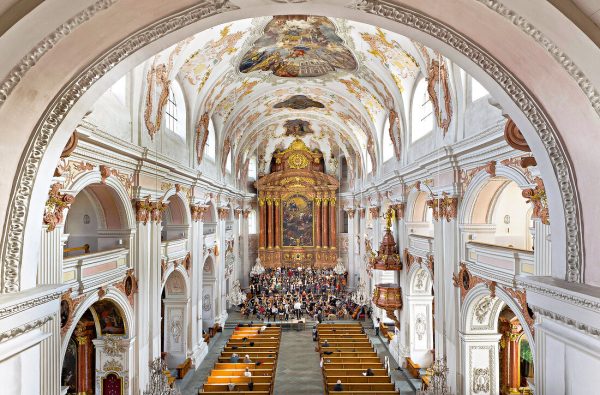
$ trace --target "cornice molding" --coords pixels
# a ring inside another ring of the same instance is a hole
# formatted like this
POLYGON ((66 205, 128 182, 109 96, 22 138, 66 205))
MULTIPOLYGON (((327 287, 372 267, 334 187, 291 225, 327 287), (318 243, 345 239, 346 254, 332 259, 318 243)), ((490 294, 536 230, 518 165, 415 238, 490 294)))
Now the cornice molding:
POLYGON ((4 103, 10 94, 31 68, 36 65, 38 61, 60 41, 79 26, 93 17, 99 12, 107 9, 119 0, 99 0, 94 3, 77 14, 55 29, 52 33, 48 35, 26 54, 12 70, 5 77, 0 84, 0 108, 4 103))
POLYGON ((42 326, 46 323, 50 321, 54 318, 53 315, 49 315, 42 318, 29 322, 25 324, 2 333, 0 333, 0 343, 7 341, 23 334, 29 332, 42 326))
POLYGON ((559 314, 539 307, 533 306, 531 308, 536 315, 542 316, 560 322, 576 329, 589 335, 594 336, 600 336, 600 329, 594 327, 580 322, 576 320, 569 318, 559 314))
POLYGON ((0 321, 10 316, 18 313, 49 302, 60 298, 63 292, 62 289, 48 294, 24 300, 14 304, 11 304, 6 307, 0 308, 0 321))

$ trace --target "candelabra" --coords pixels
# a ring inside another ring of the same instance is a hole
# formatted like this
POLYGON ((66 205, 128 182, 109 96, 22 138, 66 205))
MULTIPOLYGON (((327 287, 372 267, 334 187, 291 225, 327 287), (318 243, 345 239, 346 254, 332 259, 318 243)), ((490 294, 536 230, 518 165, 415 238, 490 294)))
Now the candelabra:
POLYGON ((150 371, 150 377, 149 382, 145 391, 144 390, 144 395, 181 395, 181 394, 178 388, 171 388, 168 384, 167 376, 163 373, 168 370, 165 361, 160 358, 156 358, 156 359, 149 363, 150 371))
POLYGON ((435 360, 431 367, 427 369, 426 375, 430 377, 430 381, 428 387, 425 391, 420 391, 418 395, 452 395, 449 387, 447 383, 447 375, 449 371, 446 362, 446 358, 442 357, 435 360))
POLYGON ((358 284, 354 292, 352 293, 351 298, 353 302, 361 306, 369 303, 370 301, 370 295, 366 287, 365 281, 359 278, 358 284))

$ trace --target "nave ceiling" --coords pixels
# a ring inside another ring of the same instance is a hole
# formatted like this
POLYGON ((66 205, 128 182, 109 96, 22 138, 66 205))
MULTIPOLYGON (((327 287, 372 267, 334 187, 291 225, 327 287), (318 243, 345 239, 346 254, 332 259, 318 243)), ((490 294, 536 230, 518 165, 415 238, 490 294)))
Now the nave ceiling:
MULTIPOLYGON (((408 105, 415 84, 421 74, 427 76, 432 63, 441 58, 439 54, 408 38, 373 26, 341 19, 312 16, 277 16, 241 20, 218 26, 197 34, 161 52, 148 62, 145 117, 146 128, 153 136, 168 94, 164 88, 175 79, 185 93, 191 123, 195 129, 195 146, 198 163, 203 159, 202 152, 210 122, 216 131, 218 167, 224 172, 231 151, 234 174, 241 177, 251 157, 258 153, 258 172, 266 171, 274 150, 286 148, 295 136, 300 136, 311 149, 319 148, 326 158, 345 156, 352 184, 353 177, 381 164, 380 139, 391 130, 395 144, 395 157, 399 160, 409 112, 408 105), (308 127, 295 129, 293 121, 302 123, 308 127), (284 126, 291 121, 292 127, 284 126)), ((450 95, 448 89, 437 92, 439 85, 433 87, 435 95, 450 95)))

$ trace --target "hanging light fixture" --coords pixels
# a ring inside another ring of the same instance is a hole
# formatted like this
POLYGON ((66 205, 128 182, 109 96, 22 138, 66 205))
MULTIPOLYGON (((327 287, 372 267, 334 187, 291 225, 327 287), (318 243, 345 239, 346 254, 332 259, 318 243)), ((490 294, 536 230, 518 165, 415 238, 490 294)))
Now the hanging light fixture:
POLYGON ((346 268, 342 261, 342 258, 338 257, 337 260, 337 262, 333 270, 337 275, 342 275, 346 273, 346 268))
POLYGON ((241 286, 239 280, 235 280, 233 284, 232 289, 229 295, 227 295, 226 300, 231 304, 237 306, 243 303, 246 299, 246 294, 241 290, 241 286))
POLYGON ((259 257, 257 257, 255 263, 255 264, 252 268, 250 274, 252 277, 261 275, 262 274, 265 272, 265 268, 262 265, 261 261, 259 257))

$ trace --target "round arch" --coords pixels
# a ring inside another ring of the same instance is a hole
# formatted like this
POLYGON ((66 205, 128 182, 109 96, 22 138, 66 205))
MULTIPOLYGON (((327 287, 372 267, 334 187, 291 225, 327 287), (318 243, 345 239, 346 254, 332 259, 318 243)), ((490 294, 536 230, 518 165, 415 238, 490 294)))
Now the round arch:
MULTIPOLYGON (((23 150, 23 162, 13 183, 16 187, 3 196, 3 201, 10 202, 6 216, 2 255, 3 267, 2 288, 5 293, 35 286, 35 268, 34 259, 39 247, 23 248, 25 241, 33 240, 39 233, 39 221, 52 170, 73 126, 87 110, 88 106, 142 56, 166 47, 190 34, 221 22, 252 16, 286 13, 308 13, 349 18, 411 36, 455 59, 459 65, 484 84, 519 126, 536 155, 548 191, 550 211, 554 213, 552 232, 555 236, 553 256, 565 256, 566 267, 554 266, 553 275, 580 282, 584 277, 583 236, 600 230, 600 224, 590 223, 583 229, 579 198, 588 195, 586 210, 597 210, 592 202, 596 186, 587 183, 576 187, 574 171, 580 170, 579 179, 583 179, 584 167, 593 168, 587 159, 597 164, 598 159, 591 159, 588 152, 577 147, 574 135, 581 141, 577 130, 597 131, 600 121, 589 100, 567 70, 549 57, 546 50, 508 21, 504 21, 500 12, 477 3, 471 4, 478 9, 476 20, 464 20, 471 14, 453 4, 435 5, 415 3, 412 8, 366 0, 354 8, 341 7, 325 1, 312 4, 280 4, 241 9, 235 5, 220 11, 213 5, 200 4, 150 25, 140 15, 123 24, 131 31, 132 26, 147 26, 121 42, 123 31, 114 28, 94 49, 95 53, 86 52, 87 43, 82 38, 81 64, 65 66, 64 60, 71 59, 57 50, 42 59, 55 65, 57 71, 69 67, 59 80, 50 78, 41 85, 31 70, 0 110, 6 116, 20 107, 24 94, 33 82, 37 91, 62 94, 29 107, 29 116, 20 120, 23 127, 33 130, 30 147, 23 150), (563 97, 555 91, 559 86, 562 93, 573 96, 570 102, 580 119, 575 128, 559 97, 563 97), (536 67, 544 68, 555 83, 551 88, 526 73, 536 67), (521 54, 530 58, 530 67, 521 71, 511 60, 519 58, 521 54), (503 36, 503 43, 511 42, 511 51, 505 51, 493 40, 503 36), (474 30, 494 22, 499 25, 492 36, 484 29, 474 30), (453 29, 454 25, 462 27, 461 34, 453 29), (478 43, 468 40, 469 36, 477 37, 478 43), (79 75, 73 75, 74 70, 83 70, 79 75), (106 51, 103 56, 96 56, 102 50, 106 51), (568 157, 576 164, 572 167, 568 157), (560 134, 554 126, 561 128, 560 134)), ((84 24, 67 38, 73 46, 61 46, 77 51, 78 38, 90 33, 91 24, 84 24)), ((99 20, 127 15, 119 2, 94 18, 99 20)), ((11 148, 20 154, 30 136, 16 140, 11 148)), ((590 273, 590 281, 600 284, 600 268, 594 268, 590 273)), ((172 13, 180 4, 173 4, 173 8, 164 7, 164 14, 172 13)), ((599 247, 590 244, 588 253, 596 252, 599 247)), ((14 114, 17 120, 25 114, 17 110, 14 114)))
MULTIPOLYGON (((102 185, 110 188, 115 193, 116 201, 120 205, 118 207, 122 222, 127 228, 131 229, 135 228, 136 224, 135 215, 129 194, 121 182, 115 177, 110 176, 104 179, 102 177, 99 170, 95 170, 86 173, 75 180, 75 181, 68 191, 75 197, 87 187, 94 185, 102 185)), ((68 208, 65 212, 65 221, 67 220, 68 214, 68 208)))
POLYGON ((79 304, 73 314, 72 324, 66 332, 62 339, 61 348, 61 364, 64 359, 67 348, 68 342, 74 331, 77 323, 82 317, 85 312, 97 302, 101 300, 107 300, 115 304, 125 320, 126 338, 131 339, 134 335, 136 330, 133 309, 127 297, 119 290, 110 286, 105 294, 101 299, 97 292, 92 293, 86 297, 84 301, 79 304))

